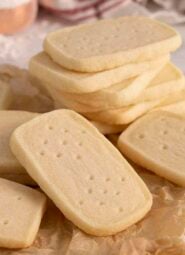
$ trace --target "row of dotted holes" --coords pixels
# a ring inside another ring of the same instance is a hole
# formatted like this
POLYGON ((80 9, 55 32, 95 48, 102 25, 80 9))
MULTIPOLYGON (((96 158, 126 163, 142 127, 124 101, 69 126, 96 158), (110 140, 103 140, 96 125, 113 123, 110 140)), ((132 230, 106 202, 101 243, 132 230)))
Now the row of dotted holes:
MULTIPOLYGON (((57 158, 60 158, 62 155, 62 153, 58 153, 57 156, 57 158)), ((67 145, 67 141, 65 139, 62 144, 65 145, 67 145)), ((81 157, 82 156, 78 155, 77 154, 76 159, 81 159, 81 157)), ((43 151, 39 154, 42 156, 46 155, 45 154, 43 151)), ((48 144, 48 140, 45 140, 44 143, 44 145, 48 144)), ((49 130, 53 130, 53 127, 51 126, 49 126, 49 130)), ((84 130, 80 131, 84 134, 87 132, 84 130)), ((66 133, 68 133, 68 130, 66 129, 63 131, 66 133)), ((78 145, 81 146, 82 146, 82 142, 79 142, 78 145)))
MULTIPOLYGON (((54 129, 53 126, 49 126, 48 128, 49 130, 53 130, 54 129)), ((81 133, 85 134, 87 132, 85 130, 81 130, 81 133)), ((64 133, 68 133, 69 131, 66 129, 64 129, 64 133)))
MULTIPOLYGON (((137 136, 141 139, 144 139, 145 137, 145 135, 143 134, 139 134, 139 136, 137 136)), ((167 132, 169 131, 166 130, 162 131, 163 136, 164 135, 167 135, 169 133, 167 132)))
MULTIPOLYGON (((164 144, 163 143, 162 148, 163 150, 167 150, 168 149, 168 145, 164 144)), ((140 139, 144 139, 145 138, 144 134, 140 134, 139 137, 140 139)), ((165 131, 163 133, 164 135, 168 133, 169 132, 165 131)))
MULTIPOLYGON (((67 145, 67 141, 65 139, 62 143, 63 145, 67 145)), ((45 140, 44 143, 44 145, 47 145, 48 144, 48 140, 45 140)), ((78 145, 81 146, 82 146, 82 142, 79 142, 78 145)))
MULTIPOLYGON (((60 153, 56 154, 57 159, 58 158, 61 158, 63 154, 61 153, 60 153)), ((76 155, 76 159, 79 160, 82 158, 81 155, 76 155)), ((41 156, 44 156, 45 154, 44 150, 43 152, 42 150, 40 153, 41 156)))
MULTIPOLYGON (((141 139, 144 139, 145 138, 145 134, 139 134, 139 136, 137 136, 141 139)), ((165 130, 161 133, 165 135, 169 133, 167 132, 169 131, 165 130)), ((163 122, 166 120, 163 118, 159 119, 163 122)))
MULTIPOLYGON (((58 156, 56 157, 60 157, 63 155, 60 153, 56 155, 58 156)), ((81 156, 79 155, 76 156, 77 159, 81 159, 81 156)), ((88 192, 90 194, 92 193, 92 189, 89 189, 88 192)), ((90 180, 92 180, 95 178, 92 176, 90 176, 90 180)), ((106 178, 106 182, 110 181, 110 178, 106 178)), ((53 127, 51 126, 48 128, 51 130, 53 130, 53 127)), ((46 140, 45 139, 44 144, 46 144, 49 142, 46 140)), ((120 194, 119 190, 117 193, 116 191, 116 195, 119 195, 120 194)), ((65 141, 62 143, 65 145, 68 143, 65 141)), ((79 204, 82 205, 83 203, 83 201, 80 201, 79 204)), ((107 190, 104 190, 104 194, 108 193, 107 192, 107 190)), ((82 130, 82 133, 86 133, 86 131, 84 130, 82 130)), ((104 205, 104 203, 102 202, 100 202, 100 205, 104 205)), ((80 141, 79 146, 82 146, 82 144, 80 141)), ((41 152, 42 157, 44 154, 44 152, 41 152)), ((63 131, 66 133, 69 131, 67 130, 63 131)), ((126 179, 122 178, 121 181, 123 181, 126 179)), ((118 210, 122 211, 122 208, 121 208, 118 210)))
MULTIPOLYGON (((105 39, 107 41, 109 39, 115 38, 119 38, 121 36, 118 34, 111 34, 109 35, 103 35, 102 34, 101 39, 105 39)), ((84 37, 83 36, 79 42, 80 43, 84 41, 89 42, 90 38, 84 37)), ((68 47, 68 44, 66 43, 61 44, 64 46, 62 47, 68 47)), ((117 31, 121 30, 117 27, 114 29, 117 31)), ((81 44, 80 47, 79 45, 80 49, 84 49, 84 48, 81 44)), ((100 45, 102 45, 101 43, 100 45)))
MULTIPOLYGON (((88 190, 89 195, 90 194, 94 193, 93 192, 93 191, 90 187, 88 190)), ((118 191, 114 194, 117 196, 120 195, 120 191, 118 191)), ((103 189, 103 194, 108 194, 106 193, 108 192, 106 188, 104 191, 103 189)))
MULTIPOLYGON (((99 203, 100 207, 101 206, 105 205, 105 203, 101 201, 99 203)), ((84 203, 81 199, 79 202, 80 205, 83 205, 84 203)), ((119 209, 120 212, 123 212, 123 208, 121 206, 119 209)))
MULTIPOLYGON (((89 179, 92 180, 94 180, 94 176, 92 175, 90 175, 89 179)), ((111 180, 108 176, 105 180, 107 182, 109 182, 111 180)), ((125 178, 123 177, 121 177, 121 181, 124 182, 125 180, 125 178)))
MULTIPOLYGON (((93 191, 90 187, 88 190, 89 195, 90 193, 91 195, 93 191)), ((120 191, 118 191, 114 194, 117 196, 120 195, 120 191)), ((79 202, 80 205, 83 205, 84 202, 81 200, 79 202)), ((100 201, 99 205, 101 205, 101 206, 105 204, 105 203, 100 201)), ((107 190, 106 189, 102 191, 104 192, 102 193, 107 194, 107 190)), ((92 180, 95 178, 92 176, 91 175, 89 179, 92 180)), ((106 178, 106 180, 105 178, 106 182, 110 181, 110 178, 106 178)), ((121 180, 122 182, 125 181, 125 178, 122 177, 121 180)), ((123 211, 122 207, 121 209, 120 207, 120 211, 123 211)))

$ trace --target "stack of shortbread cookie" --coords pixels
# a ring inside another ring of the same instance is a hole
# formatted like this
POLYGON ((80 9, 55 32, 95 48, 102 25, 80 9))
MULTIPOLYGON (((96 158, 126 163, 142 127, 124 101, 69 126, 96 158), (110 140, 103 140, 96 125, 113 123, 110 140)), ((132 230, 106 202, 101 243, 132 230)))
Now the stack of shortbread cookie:
POLYGON ((106 20, 96 23, 63 29, 58 31, 49 33, 44 42, 44 52, 39 53, 31 59, 29 68, 32 79, 41 87, 45 89, 55 101, 57 109, 65 107, 80 113, 87 118, 92 121, 106 133, 112 133, 122 131, 124 126, 134 121, 135 119, 158 106, 173 103, 178 101, 179 92, 185 89, 185 80, 183 75, 179 69, 170 61, 170 53, 176 50, 181 45, 181 38, 172 28, 155 20, 144 17, 125 17, 112 20, 106 20))
MULTIPOLYGON (((72 108, 55 110, 49 99, 36 89, 40 97, 29 89, 27 72, 10 68, 5 71, 5 76, 0 83, 0 220, 0 247, 9 248, 25 248, 34 245, 39 246, 34 240, 38 235, 39 244, 43 237, 38 232, 42 218, 47 208, 48 197, 68 220, 94 240, 92 236, 107 236, 115 234, 132 226, 134 233, 138 232, 141 238, 142 223, 134 225, 142 219, 147 226, 156 224, 156 194, 151 187, 153 182, 147 183, 141 173, 147 169, 178 185, 185 187, 185 148, 185 99, 184 78, 182 74, 169 60, 169 54, 179 46, 181 41, 179 36, 172 28, 153 20, 140 17, 128 17, 110 21, 102 21, 98 23, 67 29, 48 35, 45 42, 45 48, 48 53, 40 53, 30 61, 30 73, 34 83, 50 96, 58 107, 72 108), (12 76, 15 71, 20 88, 15 92, 16 83, 12 85, 8 77, 12 76), (21 93, 27 90, 26 99, 21 93), (122 131, 121 135, 113 134, 122 131), (20 86, 23 81, 24 87, 20 86)), ((157 214, 163 214, 163 218, 169 215, 175 218, 173 230, 170 235, 163 234, 168 241, 174 239, 173 231, 181 233, 175 229, 180 225, 184 226, 182 193, 179 200, 172 199, 174 194, 165 192, 167 187, 160 184, 157 188, 166 201, 168 209, 165 213, 158 210, 164 205, 157 206, 157 214), (169 206, 169 196, 173 203, 175 214, 169 206), (177 215, 181 215, 182 220, 177 224, 177 215)), ((158 228, 154 233, 158 233, 163 226, 158 228)), ((144 227, 145 236, 150 237, 144 227)), ((125 235, 118 242, 119 247, 125 235)), ((64 236, 60 234, 59 243, 64 236)), ((55 239, 52 233, 49 239, 55 239)), ((55 221, 53 217, 49 225, 55 221)), ((125 236, 129 237, 129 229, 125 236)))

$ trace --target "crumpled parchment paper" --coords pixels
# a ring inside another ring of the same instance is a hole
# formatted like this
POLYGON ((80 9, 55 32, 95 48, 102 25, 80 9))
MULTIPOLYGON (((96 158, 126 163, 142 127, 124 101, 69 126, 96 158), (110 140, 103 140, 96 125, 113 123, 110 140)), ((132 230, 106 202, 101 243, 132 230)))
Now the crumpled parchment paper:
MULTIPOLYGON (((153 195, 153 205, 151 211, 138 223, 128 228, 128 229, 113 236, 105 237, 97 237, 88 235, 81 231, 65 218, 59 210, 50 201, 36 239, 33 245, 27 249, 17 250, 0 249, 0 255, 91 255, 185 255, 185 188, 175 186, 164 179, 149 172, 141 169, 134 165, 134 167, 145 182, 153 195)), ((10 82, 15 95, 15 101, 12 106, 13 109, 23 109, 38 111, 42 112, 52 110, 52 101, 48 98, 40 93, 37 89, 32 86, 28 80, 27 71, 10 66, 0 66, 0 79, 10 82), (22 97, 26 96, 26 104, 22 97)))

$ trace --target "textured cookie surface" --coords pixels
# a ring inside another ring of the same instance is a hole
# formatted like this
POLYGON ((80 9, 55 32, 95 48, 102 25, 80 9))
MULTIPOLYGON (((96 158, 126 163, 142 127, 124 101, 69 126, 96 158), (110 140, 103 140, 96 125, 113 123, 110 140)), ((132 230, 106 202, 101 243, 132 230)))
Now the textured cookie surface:
POLYGON ((94 72, 114 68, 130 62, 137 62, 157 57, 175 50, 180 46, 181 42, 180 37, 174 29, 166 25, 155 20, 144 17, 135 17, 126 17, 110 20, 105 20, 91 24, 85 25, 64 29, 49 33, 46 38, 44 45, 45 50, 54 60, 56 62, 69 69, 87 72, 94 72))
POLYGON ((185 186, 185 171, 184 167, 185 163, 185 119, 180 117, 177 115, 163 111, 157 111, 146 115, 142 118, 138 120, 127 128, 121 135, 118 141, 118 145, 120 149, 123 153, 125 155, 136 163, 175 183, 180 185, 185 186))
POLYGON ((180 101, 170 104, 162 106, 157 108, 156 110, 163 111, 165 111, 173 113, 179 115, 183 117, 185 117, 185 100, 180 100, 180 101))
POLYGON ((36 236, 46 205, 46 199, 45 195, 37 191, 20 184, 13 182, 0 178, 0 213, 1 217, 0 232, 0 247, 13 248, 24 248, 30 246, 33 242, 36 236))
POLYGON ((83 115, 89 119, 109 124, 110 125, 123 125, 128 124, 132 122, 139 117, 151 110, 155 107, 159 105, 160 105, 163 100, 153 100, 151 101, 140 103, 126 107, 110 110, 103 111, 99 112, 84 112, 83 115))
MULTIPOLYGON (((11 135, 15 128, 29 120, 37 116, 37 114, 35 113, 26 112, 22 111, 0 111, 0 176, 8 175, 9 174, 13 175, 13 174, 17 175, 22 174, 26 174, 25 170, 24 169, 17 160, 12 153, 9 146, 9 140, 11 135)), ((28 181, 30 179, 31 184, 32 182, 31 178, 27 175, 28 178, 25 180, 28 181)))
POLYGON ((8 109, 12 101, 12 92, 10 87, 9 84, 6 83, 0 80, 0 110, 4 109, 8 109))
POLYGON ((36 118, 18 128, 11 137, 11 148, 13 152, 32 177, 61 210, 67 218, 87 233, 99 236, 104 235, 109 235, 120 231, 142 218, 150 208, 152 203, 151 196, 144 184, 131 167, 114 146, 88 121, 75 112, 68 110, 57 110, 36 118))
POLYGON ((127 79, 113 85, 107 88, 91 93, 75 94, 77 93, 66 93, 62 92, 57 89, 55 91, 53 87, 47 88, 50 92, 51 97, 59 104, 63 104, 70 108, 75 110, 78 112, 92 112, 103 111, 116 108, 120 108, 132 104, 137 99, 140 94, 142 94, 145 88, 150 85, 150 83, 154 78, 160 71, 164 65, 164 62, 163 65, 159 65, 159 67, 152 70, 148 70, 145 72, 133 78, 127 79))
POLYGON ((135 101, 135 103, 145 101, 158 99, 162 97, 167 96, 170 94, 177 93, 177 92, 185 89, 185 79, 183 74, 180 69, 179 69, 173 64, 172 63, 168 63, 159 73, 152 81, 151 83, 135 101))
POLYGON ((75 110, 79 112, 85 112, 83 111, 92 112, 103 111, 126 106, 146 101, 155 100, 161 98, 178 91, 185 89, 185 81, 184 76, 181 71, 177 68, 171 63, 169 63, 162 67, 155 70, 148 71, 136 77, 125 80, 117 84, 111 86, 105 89, 100 90, 93 93, 78 94, 72 93, 61 93, 58 89, 55 93, 54 88, 50 93, 53 97, 60 105, 64 104, 70 108, 75 110))
POLYGON ((39 87, 43 87, 47 90, 47 85, 58 89, 65 92, 72 93, 88 93, 96 91, 101 89, 106 88, 113 84, 120 82, 124 80, 135 76, 142 73, 147 70, 150 70, 156 68, 165 63, 169 60, 169 55, 164 55, 154 59, 155 60, 141 62, 137 63, 132 63, 109 70, 95 73, 83 73, 71 71, 64 68, 53 62, 49 56, 46 53, 42 52, 35 56, 30 60, 29 69, 30 74, 40 80, 40 84, 39 87))

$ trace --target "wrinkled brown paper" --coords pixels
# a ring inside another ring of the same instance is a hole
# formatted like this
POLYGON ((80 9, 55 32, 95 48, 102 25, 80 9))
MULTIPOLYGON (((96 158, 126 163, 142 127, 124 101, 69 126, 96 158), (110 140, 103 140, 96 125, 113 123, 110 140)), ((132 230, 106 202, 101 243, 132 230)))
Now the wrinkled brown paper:
POLYGON ((29 78, 27 70, 20 69, 14 66, 8 65, 1 65, 0 68, 0 80, 7 82, 11 85, 12 90, 14 99, 10 108, 10 110, 21 110, 41 113, 46 112, 53 110, 54 106, 54 105, 53 101, 46 96, 40 93, 40 91, 35 87, 33 87, 29 80, 29 78))
MULTIPOLYGON (((19 250, 12 250, 0 249, 0 255, 36 255, 185 255, 185 188, 176 186, 159 177, 148 172, 136 169, 147 185, 153 195, 153 206, 151 210, 142 221, 132 226, 125 231, 121 232, 116 235, 108 237, 96 237, 87 235, 81 231, 65 218, 59 210, 50 202, 34 244, 30 248, 19 250)), ((15 68, 10 68, 0 67, 0 78, 11 80, 11 86, 17 85, 17 89, 13 88, 16 92, 17 102, 19 96, 26 93, 29 99, 29 108, 26 104, 26 109, 32 110, 32 106, 37 111, 43 112, 48 110, 52 110, 52 104, 49 99, 44 96, 44 101, 39 96, 38 91, 32 93, 28 92, 28 80, 27 82, 25 76, 20 76, 24 73, 15 68), (31 101, 35 96, 37 101, 31 101), (7 74, 2 77, 2 73, 7 74), (21 88, 22 85, 25 93, 21 88)), ((24 102, 18 104, 22 110, 24 110, 24 102)))
POLYGON ((82 232, 66 219, 54 205, 50 204, 42 222, 40 230, 34 243, 30 248, 12 251, 3 249, 0 249, 0 255, 20 255, 24 254, 29 255, 185 255, 185 189, 174 185, 155 175, 151 174, 148 172, 142 172, 140 175, 146 183, 153 195, 154 203, 151 211, 143 220, 127 229, 127 230, 110 237, 96 237, 90 236, 82 232))

